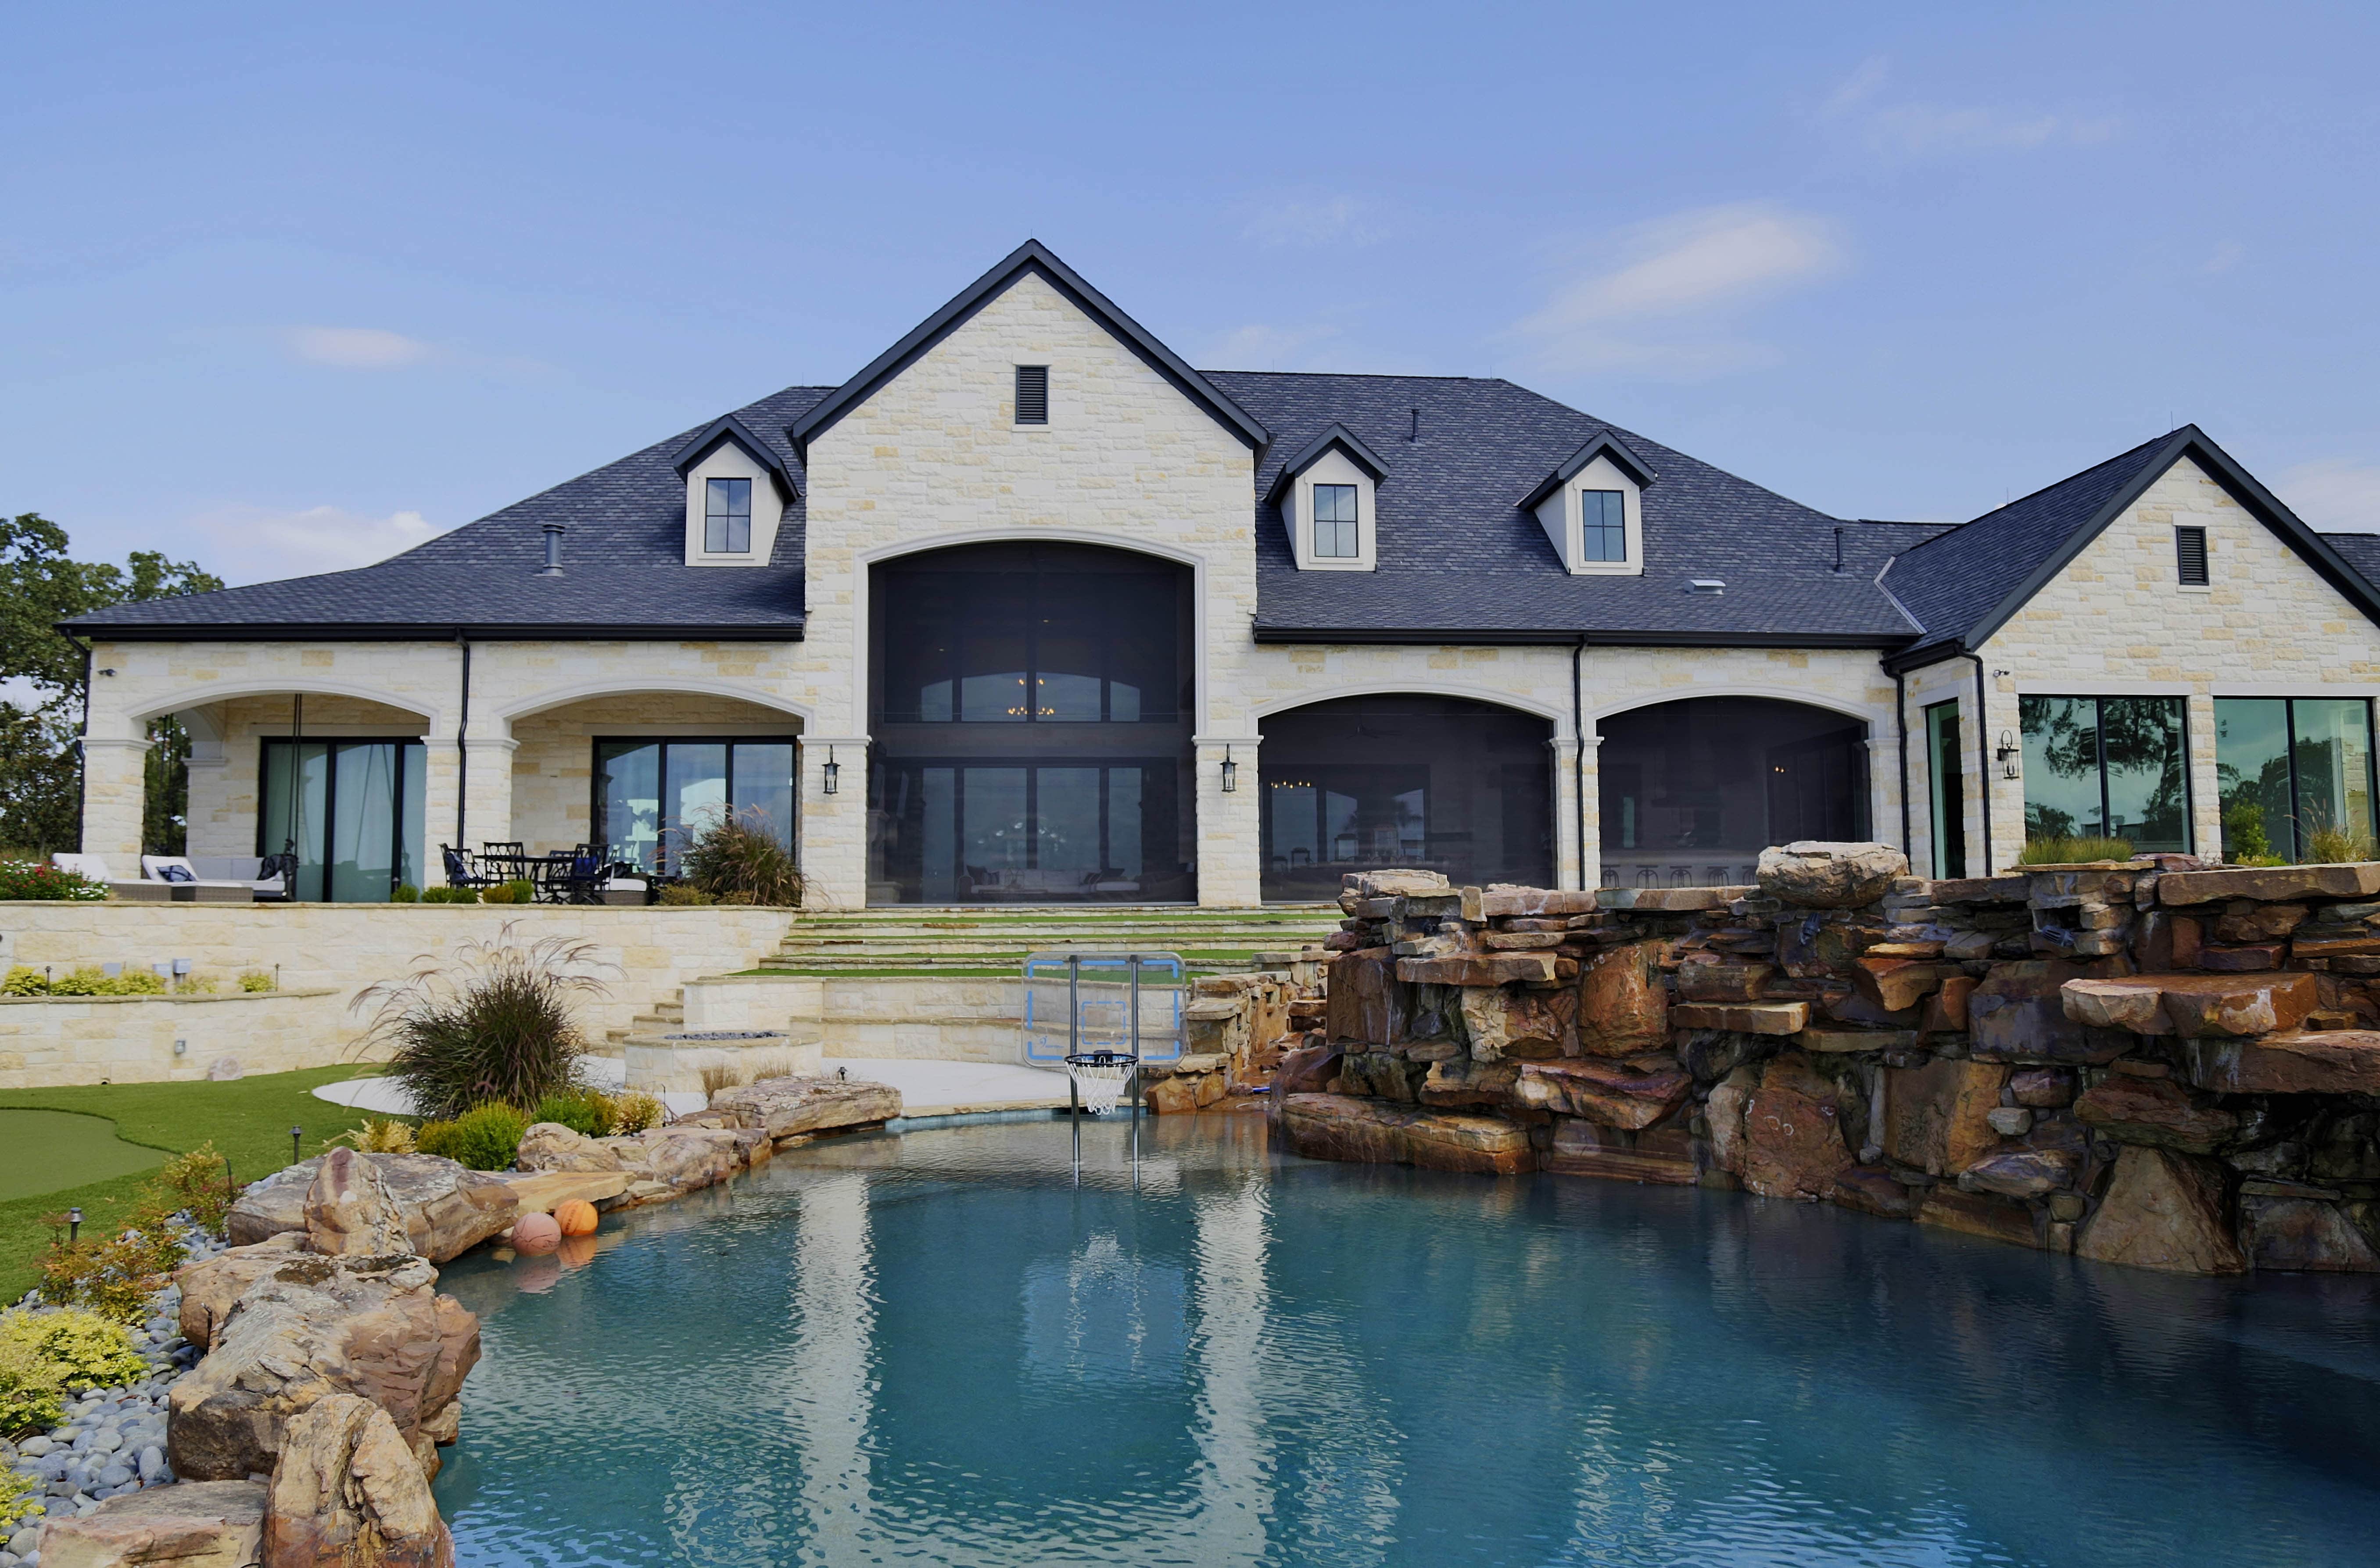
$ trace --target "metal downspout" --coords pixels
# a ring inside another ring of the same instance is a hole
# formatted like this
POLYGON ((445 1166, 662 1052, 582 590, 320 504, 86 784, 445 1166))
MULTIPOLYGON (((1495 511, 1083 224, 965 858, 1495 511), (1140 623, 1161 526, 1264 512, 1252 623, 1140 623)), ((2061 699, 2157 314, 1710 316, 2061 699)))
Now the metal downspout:
POLYGON ((1906 719, 1906 687, 1905 672, 1896 672, 1896 707, 1899 767, 1897 793, 1900 798, 1901 831, 1901 847, 1906 859, 1912 853, 1912 811, 1910 796, 1910 777, 1906 719))
POLYGON ((1580 891, 1586 891, 1586 827, 1585 760, 1587 751, 1584 739, 1583 711, 1583 654, 1588 641, 1583 632, 1574 646, 1572 662, 1573 737, 1574 745, 1573 777, 1577 875, 1580 891))
POLYGON ((459 713, 457 731, 457 796, 455 847, 459 851, 467 849, 468 750, 467 743, 470 707, 470 684, 471 645, 463 630, 459 628, 455 637, 461 653, 459 713))

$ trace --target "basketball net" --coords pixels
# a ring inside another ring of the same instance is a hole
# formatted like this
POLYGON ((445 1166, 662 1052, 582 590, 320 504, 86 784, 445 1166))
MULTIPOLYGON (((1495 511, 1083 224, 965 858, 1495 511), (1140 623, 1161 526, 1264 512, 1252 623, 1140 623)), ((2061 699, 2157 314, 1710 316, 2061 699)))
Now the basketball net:
POLYGON ((1122 1100, 1127 1077, 1134 1066, 1131 1057, 1118 1052, 1101 1051, 1067 1059, 1067 1069, 1085 1108, 1099 1115, 1114 1110, 1122 1100))

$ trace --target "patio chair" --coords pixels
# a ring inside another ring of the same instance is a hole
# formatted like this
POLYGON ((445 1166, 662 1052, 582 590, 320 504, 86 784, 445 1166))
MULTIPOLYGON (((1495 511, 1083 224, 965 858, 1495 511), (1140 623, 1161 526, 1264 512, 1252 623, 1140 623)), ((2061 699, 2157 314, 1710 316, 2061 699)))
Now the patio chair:
POLYGON ((443 844, 441 849, 443 868, 450 886, 459 888, 480 889, 497 884, 503 879, 474 869, 468 852, 443 844))

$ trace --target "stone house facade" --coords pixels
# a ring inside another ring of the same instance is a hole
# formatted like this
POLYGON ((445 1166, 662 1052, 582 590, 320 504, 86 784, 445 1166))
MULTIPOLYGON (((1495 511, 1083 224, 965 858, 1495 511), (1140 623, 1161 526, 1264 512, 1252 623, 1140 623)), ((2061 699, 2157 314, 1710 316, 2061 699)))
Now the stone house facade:
POLYGON ((1961 526, 1840 521, 1501 380, 1196 371, 1039 244, 1028 242, 840 387, 793 387, 368 568, 112 609, 67 625, 92 646, 84 847, 128 861, 138 853, 149 723, 177 714, 191 733, 190 854, 300 853, 304 896, 365 900, 442 876, 440 846, 601 845, 659 873, 720 812, 756 812, 795 845, 817 906, 1187 902, 1220 907, 1330 897, 1347 870, 1415 865, 1466 881, 1635 887, 1742 881, 1763 845, 1794 837, 1880 837, 1943 876, 2011 864, 2030 832, 2129 833, 2216 854, 2243 789, 2218 731, 2298 735, 2255 776, 2275 831, 2314 785, 2336 825, 2370 831, 2370 699, 2380 688, 2380 616, 2362 539, 2315 536, 2192 427, 1961 526))

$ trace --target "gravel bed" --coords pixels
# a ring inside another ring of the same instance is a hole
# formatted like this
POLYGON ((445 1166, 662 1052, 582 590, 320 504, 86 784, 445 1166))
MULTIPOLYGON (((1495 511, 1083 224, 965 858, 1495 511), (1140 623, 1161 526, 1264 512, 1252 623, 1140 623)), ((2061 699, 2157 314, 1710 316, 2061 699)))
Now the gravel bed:
MULTIPOLYGON (((88 1514, 110 1497, 174 1480, 165 1453, 168 1391, 199 1360, 199 1351, 182 1339, 178 1328, 180 1288, 169 1283, 150 1298, 147 1319, 131 1327, 136 1345, 150 1364, 150 1376, 130 1388, 90 1390, 67 1405, 64 1421, 53 1429, 12 1442, 0 1438, 0 1464, 42 1481, 48 1519, 88 1514)), ((39 1568, 42 1517, 19 1523, 0 1547, 0 1568, 39 1568)), ((186 1223, 183 1238, 192 1262, 222 1251, 225 1244, 186 1223)), ((49 1311, 35 1291, 11 1310, 49 1311)))

